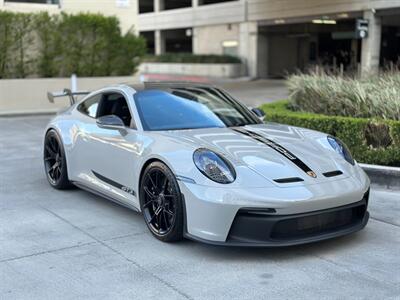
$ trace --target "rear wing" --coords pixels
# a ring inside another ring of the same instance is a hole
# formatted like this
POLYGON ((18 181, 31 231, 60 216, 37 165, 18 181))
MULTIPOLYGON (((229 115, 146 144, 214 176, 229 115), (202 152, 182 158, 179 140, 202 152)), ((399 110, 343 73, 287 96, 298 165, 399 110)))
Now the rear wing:
POLYGON ((73 92, 69 89, 66 89, 66 87, 63 91, 57 92, 48 92, 47 95, 48 99, 50 103, 54 103, 54 99, 56 98, 63 97, 69 97, 70 103, 71 106, 76 103, 77 99, 76 95, 77 96, 82 95, 86 95, 90 93, 89 91, 77 91, 73 92))

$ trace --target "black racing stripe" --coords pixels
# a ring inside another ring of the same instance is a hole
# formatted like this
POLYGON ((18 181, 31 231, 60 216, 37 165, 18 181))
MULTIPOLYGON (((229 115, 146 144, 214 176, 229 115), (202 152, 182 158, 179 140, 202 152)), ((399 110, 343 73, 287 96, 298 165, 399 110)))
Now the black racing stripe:
POLYGON ((135 191, 132 189, 110 179, 92 170, 92 172, 96 177, 104 182, 117 188, 134 196, 136 195, 135 191))
POLYGON ((235 131, 241 133, 254 139, 268 146, 277 152, 284 156, 305 172, 307 174, 312 177, 316 177, 315 172, 314 172, 302 161, 295 155, 285 148, 277 143, 257 133, 241 128, 231 128, 235 131))

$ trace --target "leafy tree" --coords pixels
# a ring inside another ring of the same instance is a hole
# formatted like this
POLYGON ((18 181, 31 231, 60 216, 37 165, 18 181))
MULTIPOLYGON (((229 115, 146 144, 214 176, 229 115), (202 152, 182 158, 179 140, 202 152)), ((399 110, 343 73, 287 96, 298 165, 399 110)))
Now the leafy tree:
POLYGON ((38 40, 37 61, 37 75, 41 77, 52 77, 56 76, 60 73, 59 68, 58 54, 61 53, 61 45, 59 29, 59 20, 58 16, 50 16, 47 12, 34 15, 34 19, 35 29, 37 36, 38 40))
POLYGON ((0 11, 0 78, 7 78, 8 73, 9 69, 9 62, 10 50, 12 46, 13 41, 12 36, 12 25, 14 14, 8 12, 0 11))
POLYGON ((133 74, 146 51, 144 39, 135 35, 132 31, 122 35, 118 19, 114 17, 107 17, 97 14, 80 13, 75 15, 63 13, 59 15, 51 15, 47 13, 31 14, 0 12, 0 78, 35 76, 43 77, 70 76, 73 72, 79 76, 94 76, 127 75, 133 74))

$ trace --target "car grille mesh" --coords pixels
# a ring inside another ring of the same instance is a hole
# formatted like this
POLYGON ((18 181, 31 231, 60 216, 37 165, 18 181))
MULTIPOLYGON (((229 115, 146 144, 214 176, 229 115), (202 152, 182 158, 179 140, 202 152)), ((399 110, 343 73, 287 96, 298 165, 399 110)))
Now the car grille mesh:
POLYGON ((357 223, 361 223, 366 209, 364 204, 356 207, 330 212, 284 220, 277 222, 272 230, 271 238, 276 239, 284 239, 303 238, 317 234, 328 233, 333 230, 335 231, 357 223))

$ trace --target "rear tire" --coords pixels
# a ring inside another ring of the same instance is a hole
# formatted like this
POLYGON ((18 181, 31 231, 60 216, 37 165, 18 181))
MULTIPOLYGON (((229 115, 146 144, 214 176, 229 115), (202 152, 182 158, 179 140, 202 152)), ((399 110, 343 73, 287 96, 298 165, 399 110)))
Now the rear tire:
POLYGON ((63 189, 68 189, 74 186, 72 184, 68 179, 67 166, 64 148, 61 140, 57 132, 53 128, 47 132, 45 137, 44 144, 44 150, 43 155, 46 177, 49 183, 53 188, 62 190, 63 189))
POLYGON ((141 179, 140 194, 140 206, 147 226, 153 235, 159 240, 165 242, 175 242, 183 239, 183 229, 184 227, 182 198, 178 183, 172 171, 162 162, 157 161, 148 165, 145 170, 141 179))

